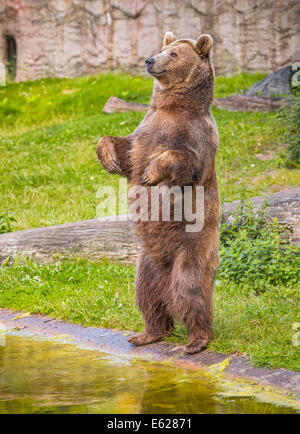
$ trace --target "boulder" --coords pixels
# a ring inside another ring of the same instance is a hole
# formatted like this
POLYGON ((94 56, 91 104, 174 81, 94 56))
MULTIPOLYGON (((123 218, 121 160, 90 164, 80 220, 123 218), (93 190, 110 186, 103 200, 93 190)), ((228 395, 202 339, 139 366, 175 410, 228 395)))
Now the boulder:
POLYGON ((291 81, 293 73, 292 67, 293 66, 289 65, 274 72, 252 86, 249 89, 245 94, 248 96, 259 96, 272 98, 291 95, 291 81))

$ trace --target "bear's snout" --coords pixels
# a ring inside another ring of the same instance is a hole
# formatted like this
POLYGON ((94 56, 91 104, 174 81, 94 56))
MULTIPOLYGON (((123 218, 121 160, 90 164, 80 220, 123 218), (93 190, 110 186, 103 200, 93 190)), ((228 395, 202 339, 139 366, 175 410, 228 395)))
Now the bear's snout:
POLYGON ((155 62, 155 60, 152 56, 152 58, 150 58, 149 57, 145 59, 145 61, 147 69, 151 67, 155 62))

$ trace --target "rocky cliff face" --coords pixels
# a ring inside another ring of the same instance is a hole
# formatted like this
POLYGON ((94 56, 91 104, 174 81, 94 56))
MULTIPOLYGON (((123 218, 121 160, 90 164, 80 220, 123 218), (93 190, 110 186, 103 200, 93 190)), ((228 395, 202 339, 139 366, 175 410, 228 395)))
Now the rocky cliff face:
POLYGON ((239 69, 246 71, 266 70, 271 71, 300 59, 299 37, 300 7, 300 0, 158 0, 154 1, 146 0, 0 0, 0 62, 7 58, 7 35, 15 37, 17 47, 17 80, 35 79, 46 76, 74 76, 122 67, 126 69, 143 69, 144 57, 153 55, 161 47, 164 31, 171 30, 179 37, 189 37, 196 38, 201 33, 210 33, 215 41, 213 55, 217 73, 231 73, 239 69))

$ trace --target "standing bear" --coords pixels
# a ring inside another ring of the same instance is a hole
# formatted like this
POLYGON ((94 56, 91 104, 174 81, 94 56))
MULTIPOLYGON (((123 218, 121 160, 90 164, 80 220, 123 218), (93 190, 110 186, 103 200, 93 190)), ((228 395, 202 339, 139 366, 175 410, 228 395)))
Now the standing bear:
POLYGON ((215 160, 218 143, 218 132, 211 110, 214 94, 214 71, 210 58, 212 39, 209 35, 203 34, 196 41, 189 39, 176 39, 172 32, 167 32, 164 38, 163 48, 155 57, 145 59, 147 70, 154 78, 154 89, 150 107, 143 120, 134 132, 126 137, 102 137, 98 143, 97 152, 100 162, 109 173, 116 173, 128 178, 132 186, 144 186, 150 199, 153 186, 179 186, 183 191, 188 185, 193 190, 191 202, 194 210, 196 197, 195 192, 197 186, 204 188, 204 223, 198 232, 186 230, 187 220, 177 221, 172 211, 169 221, 145 221, 141 219, 134 224, 142 247, 138 262, 136 281, 136 302, 143 315, 145 322, 145 331, 128 339, 131 343, 138 346, 152 343, 160 340, 172 331, 175 319, 185 323, 188 333, 188 343, 185 351, 191 354, 204 350, 213 336, 212 318, 213 310, 213 287, 218 264, 220 208, 217 180, 215 169, 215 160))

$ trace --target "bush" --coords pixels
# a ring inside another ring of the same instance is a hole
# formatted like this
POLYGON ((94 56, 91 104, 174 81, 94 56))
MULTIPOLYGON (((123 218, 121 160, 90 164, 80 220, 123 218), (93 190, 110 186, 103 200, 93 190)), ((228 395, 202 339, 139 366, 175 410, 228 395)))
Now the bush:
POLYGON ((289 144, 288 148, 288 152, 287 167, 300 167, 300 136, 299 132, 300 124, 300 90, 292 98, 292 102, 290 106, 287 106, 282 109, 281 110, 278 115, 280 122, 285 128, 284 132, 282 137, 285 142, 289 144))
POLYGON ((299 259, 299 249, 292 245, 289 245, 284 242, 283 229, 276 220, 269 217, 267 211, 267 205, 261 208, 259 212, 255 214, 252 208, 251 202, 243 202, 234 215, 234 221, 232 225, 222 225, 221 230, 221 247, 220 252, 221 258, 218 277, 221 279, 234 282, 240 284, 250 285, 252 289, 258 292, 263 292, 268 289, 268 285, 277 285, 279 284, 290 285, 296 284, 299 279, 300 260, 299 259))
POLYGON ((0 214, 0 234, 7 233, 12 231, 12 223, 16 221, 12 214, 11 214, 7 212, 2 212, 4 213, 0 214))

